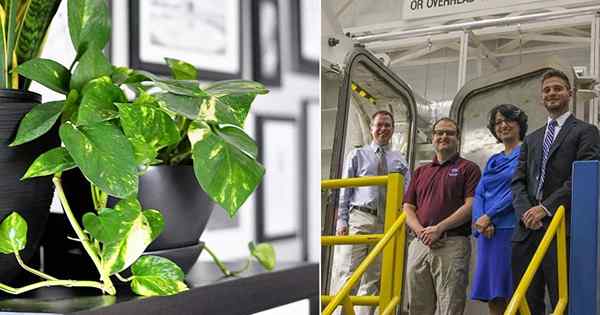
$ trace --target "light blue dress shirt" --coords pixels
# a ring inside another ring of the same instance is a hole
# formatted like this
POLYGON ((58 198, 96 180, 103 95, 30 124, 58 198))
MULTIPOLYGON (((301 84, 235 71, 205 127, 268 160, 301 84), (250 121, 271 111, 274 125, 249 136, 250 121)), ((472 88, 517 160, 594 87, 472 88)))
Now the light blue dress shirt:
MULTIPOLYGON (((363 187, 342 188, 340 192, 337 227, 348 227, 349 213, 349 209, 353 206, 366 207, 372 209, 377 209, 378 190, 378 186, 365 186, 363 187)), ((343 171, 342 178, 350 178, 368 176, 377 176, 378 158, 375 152, 379 146, 373 142, 371 144, 358 148, 352 150, 346 157, 343 171)), ((388 172, 400 172, 404 177, 404 189, 406 190, 410 181, 410 172, 406 161, 400 152, 390 150, 389 144, 384 146, 388 172)))

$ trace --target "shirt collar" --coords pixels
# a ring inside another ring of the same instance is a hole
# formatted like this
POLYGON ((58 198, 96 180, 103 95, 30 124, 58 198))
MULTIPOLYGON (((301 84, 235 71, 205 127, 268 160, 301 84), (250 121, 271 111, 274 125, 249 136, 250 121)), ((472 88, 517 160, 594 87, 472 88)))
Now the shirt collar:
MULTIPOLYGON (((571 114, 571 112, 569 111, 567 111, 560 116, 555 119, 557 122, 559 128, 561 128, 564 124, 568 118, 571 114)), ((552 120, 552 118, 548 117, 547 120, 547 126, 552 120)))
MULTIPOLYGON (((372 152, 377 152, 377 150, 380 146, 373 141, 372 143, 371 141, 370 148, 374 151, 372 152)), ((391 145, 389 143, 387 144, 382 146, 385 152, 388 152, 390 148, 391 145)))
POLYGON ((439 162, 436 155, 434 153, 434 156, 432 162, 433 165, 444 165, 447 164, 452 163, 458 159, 459 157, 459 156, 458 152, 451 157, 443 163, 441 164, 439 162))

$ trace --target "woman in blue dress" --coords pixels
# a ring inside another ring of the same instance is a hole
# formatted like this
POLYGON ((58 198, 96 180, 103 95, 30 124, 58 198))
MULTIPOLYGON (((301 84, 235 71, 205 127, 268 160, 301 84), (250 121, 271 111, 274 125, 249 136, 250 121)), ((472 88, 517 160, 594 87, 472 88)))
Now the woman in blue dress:
POLYGON ((504 145, 504 150, 491 156, 486 165, 479 183, 476 189, 472 210, 473 234, 476 239, 477 249, 476 266, 472 284, 471 298, 488 303, 490 314, 504 314, 507 303, 513 292, 513 283, 511 269, 511 238, 516 220, 512 204, 511 179, 517 166, 521 143, 527 131, 527 115, 515 105, 503 104, 495 107, 490 111, 488 128, 497 140, 504 145))

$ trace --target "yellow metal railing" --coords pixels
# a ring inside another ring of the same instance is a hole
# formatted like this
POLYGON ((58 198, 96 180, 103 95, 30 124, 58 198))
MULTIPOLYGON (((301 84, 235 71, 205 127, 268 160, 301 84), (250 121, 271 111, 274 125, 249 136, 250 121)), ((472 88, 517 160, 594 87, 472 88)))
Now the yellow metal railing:
POLYGON ((346 187, 353 187, 379 185, 387 185, 386 205, 383 234, 336 236, 321 236, 321 246, 329 246, 345 244, 375 244, 374 247, 353 273, 337 294, 332 296, 322 295, 321 300, 326 306, 322 313, 324 315, 330 315, 340 304, 345 314, 354 315, 353 305, 378 305, 382 315, 392 314, 396 306, 400 304, 400 297, 403 278, 405 238, 405 226, 406 216, 403 212, 398 214, 402 204, 403 186, 403 177, 398 173, 391 173, 386 176, 378 176, 331 180, 323 180, 320 185, 324 189, 332 189, 346 187), (379 296, 349 296, 350 292, 379 254, 383 255, 382 260, 379 296))
POLYGON ((568 300, 566 239, 565 206, 560 206, 554 216, 543 238, 512 297, 504 314, 507 315, 515 315, 518 309, 521 315, 531 315, 525 296, 527 291, 535 274, 539 267, 555 235, 557 236, 557 259, 559 294, 559 299, 553 313, 555 315, 563 314, 566 308, 568 300))

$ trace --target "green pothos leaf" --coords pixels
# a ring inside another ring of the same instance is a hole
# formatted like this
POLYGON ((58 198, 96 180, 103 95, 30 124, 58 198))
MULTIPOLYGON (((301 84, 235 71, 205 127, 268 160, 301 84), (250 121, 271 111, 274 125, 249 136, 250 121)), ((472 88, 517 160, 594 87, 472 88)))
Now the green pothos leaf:
POLYGON ((113 274, 122 271, 135 262, 138 257, 143 253, 146 248, 152 241, 152 229, 146 217, 137 209, 135 219, 125 226, 124 235, 121 239, 110 243, 105 243, 101 255, 102 267, 105 273, 113 274))
POLYGON ((104 76, 93 80, 86 84, 82 92, 82 97, 77 120, 78 125, 89 125, 100 122, 113 119, 118 117, 118 111, 113 103, 126 101, 126 98, 121 89, 114 85, 109 77, 104 76))
POLYGON ((177 59, 171 58, 164 58, 171 71, 173 78, 180 80, 196 80, 198 76, 198 72, 196 68, 192 65, 186 62, 177 59))
POLYGON ((41 136, 51 129, 60 116, 64 106, 64 101, 57 101, 55 102, 50 102, 36 105, 31 111, 24 116, 19 126, 17 134, 14 141, 9 145, 12 146, 19 145, 35 139, 41 136))
POLYGON ((9 254, 20 251, 25 248, 27 240, 27 222, 17 212, 13 212, 5 218, 0 224, 0 253, 9 254))
POLYGON ((119 113, 122 129, 129 140, 133 145, 137 163, 142 164, 147 164, 154 160, 157 155, 157 151, 164 147, 178 142, 180 137, 179 132, 175 123, 168 114, 150 104, 144 104, 116 103, 119 113))
POLYGON ((218 203, 227 211, 230 216, 234 216, 237 211, 259 184, 265 172, 264 167, 251 156, 239 149, 240 145, 248 147, 248 143, 243 144, 237 143, 236 137, 223 137, 211 129, 218 129, 217 125, 212 127, 207 124, 194 122, 189 126, 188 137, 192 145, 192 153, 195 175, 203 189, 209 194, 214 201, 218 203))
POLYGON ((88 126, 76 126, 70 122, 62 124, 59 131, 60 137, 69 153, 87 179, 102 190, 110 195, 120 198, 126 198, 137 193, 138 187, 138 177, 133 150, 128 140, 118 127, 110 122, 103 122, 88 126))
POLYGON ((169 295, 175 294, 187 290, 188 288, 183 281, 184 277, 183 271, 174 263, 166 258, 148 255, 140 257, 131 268, 133 279, 131 283, 131 287, 134 292, 140 295, 146 296, 169 295))
POLYGON ((31 164, 26 173, 21 179, 25 179, 34 177, 45 176, 72 169, 76 167, 76 165, 66 148, 62 147, 58 147, 50 150, 41 155, 31 164))
POLYGON ((276 259, 275 251, 272 245, 268 243, 260 243, 256 245, 252 241, 248 245, 251 253, 261 264, 264 268, 270 271, 275 267, 276 259))

